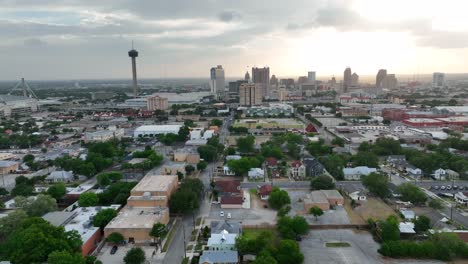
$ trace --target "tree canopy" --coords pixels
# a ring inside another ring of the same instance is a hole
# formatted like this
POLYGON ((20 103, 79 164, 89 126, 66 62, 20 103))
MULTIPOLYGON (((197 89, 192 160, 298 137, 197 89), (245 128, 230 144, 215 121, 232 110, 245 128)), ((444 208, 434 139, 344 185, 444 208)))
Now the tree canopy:
POLYGON ((15 204, 19 207, 23 208, 29 216, 34 216, 39 217, 49 212, 57 210, 57 204, 55 199, 48 195, 40 194, 35 197, 29 197, 17 196, 15 199, 15 204))
POLYGON ((279 219, 277 224, 277 228, 282 238, 287 239, 296 239, 297 236, 307 234, 309 230, 309 225, 304 217, 300 216, 296 216, 292 217, 284 216, 279 219))
POLYGON ((93 220, 93 224, 95 227, 99 227, 102 229, 114 218, 117 216, 117 211, 113 209, 109 208, 110 209, 105 209, 100 211, 94 216, 93 220))
POLYGON ((144 263, 146 259, 144 251, 139 247, 137 247, 129 250, 125 256, 124 259, 125 264, 142 264, 144 263))
POLYGON ((386 197, 390 195, 390 190, 388 186, 388 177, 384 175, 377 173, 370 173, 369 175, 365 176, 362 177, 362 182, 365 187, 373 194, 377 196, 382 198, 386 197))
POLYGON ((237 147, 239 152, 244 153, 252 153, 254 150, 255 137, 250 135, 249 136, 243 137, 239 137, 237 140, 237 147))
POLYGON ((311 185, 312 189, 317 190, 330 190, 335 188, 335 183, 334 183, 332 178, 326 175, 321 175, 311 180, 311 185))
POLYGON ((57 183, 49 187, 48 191, 47 189, 47 194, 49 194, 49 195, 57 200, 61 199, 66 193, 66 187, 64 183, 57 183))
POLYGON ((85 207, 96 206, 98 203, 99 199, 97 194, 93 192, 87 192, 80 194, 78 202, 80 207, 85 207))
POLYGON ((287 192, 287 191, 279 189, 278 187, 274 187, 272 191, 269 196, 268 201, 269 205, 273 208, 277 210, 284 206, 285 205, 292 203, 291 202, 289 195, 287 192))
POLYGON ((409 183, 403 183, 397 187, 397 189, 400 193, 402 195, 401 199, 404 201, 408 201, 414 204, 421 204, 425 202, 426 202, 427 198, 426 194, 418 187, 416 185, 409 183))

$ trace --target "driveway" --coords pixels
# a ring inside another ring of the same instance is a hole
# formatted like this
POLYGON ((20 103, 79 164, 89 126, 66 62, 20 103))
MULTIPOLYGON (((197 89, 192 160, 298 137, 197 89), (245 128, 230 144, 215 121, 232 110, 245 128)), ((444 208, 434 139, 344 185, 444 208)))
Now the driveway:
POLYGON ((270 209, 258 208, 253 207, 249 209, 243 209, 245 208, 237 209, 222 209, 219 204, 212 204, 211 210, 209 215, 208 220, 223 220, 227 219, 227 214, 230 213, 231 215, 231 220, 239 221, 246 225, 260 225, 265 223, 270 224, 276 224, 276 211, 270 209), (224 210, 224 217, 220 217, 220 212, 224 210))

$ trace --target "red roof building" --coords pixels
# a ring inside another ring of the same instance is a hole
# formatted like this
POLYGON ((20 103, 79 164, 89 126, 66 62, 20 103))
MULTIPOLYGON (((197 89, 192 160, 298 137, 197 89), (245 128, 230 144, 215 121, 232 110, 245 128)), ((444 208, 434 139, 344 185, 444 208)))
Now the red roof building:
POLYGON ((298 161, 295 161, 291 163, 291 167, 296 168, 298 168, 302 166, 302 162, 300 160, 296 160, 298 161))
POLYGON ((215 183, 215 187, 222 193, 239 193, 241 192, 240 187, 241 183, 240 181, 228 180, 222 180, 220 181, 216 181, 215 183))
POLYGON ((308 124, 308 125, 305 130, 307 133, 317 133, 317 130, 312 124, 308 124))
POLYGON ((268 195, 272 192, 273 188, 271 185, 267 184, 266 185, 262 185, 259 189, 258 193, 261 195, 268 195))
POLYGON ((273 157, 267 157, 269 158, 265 158, 267 159, 265 160, 268 167, 276 167, 278 164, 277 160, 273 157))

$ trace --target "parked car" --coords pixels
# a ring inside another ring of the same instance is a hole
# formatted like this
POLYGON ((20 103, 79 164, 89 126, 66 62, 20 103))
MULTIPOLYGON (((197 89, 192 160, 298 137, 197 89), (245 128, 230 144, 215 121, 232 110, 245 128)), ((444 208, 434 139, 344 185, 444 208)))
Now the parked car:
POLYGON ((230 219, 231 219, 231 213, 227 213, 227 218, 230 219))
POLYGON ((440 188, 441 190, 445 190, 446 189, 445 186, 441 186, 440 188))
POLYGON ((224 215, 224 211, 220 211, 220 217, 224 217, 225 213, 224 215))
POLYGON ((433 186, 435 190, 438 190, 439 188, 439 186, 433 186))
POLYGON ((115 254, 118 249, 118 247, 117 246, 113 246, 111 249, 110 253, 111 255, 115 254))
POLYGON ((447 190, 451 190, 452 188, 449 184, 446 188, 447 190))
POLYGON ((455 185, 454 184, 453 189, 458 189, 458 187, 459 186, 455 185))

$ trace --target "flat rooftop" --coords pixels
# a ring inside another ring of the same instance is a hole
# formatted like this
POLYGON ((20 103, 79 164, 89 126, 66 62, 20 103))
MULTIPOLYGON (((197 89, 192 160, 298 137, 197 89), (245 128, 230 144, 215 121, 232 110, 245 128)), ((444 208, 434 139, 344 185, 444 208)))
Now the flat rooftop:
POLYGON ((136 229, 141 228, 152 228, 154 223, 158 222, 162 219, 164 215, 169 213, 168 208, 150 207, 135 207, 125 206, 119 213, 106 227, 110 229, 117 229, 132 228, 136 229))
POLYGON ((138 184, 132 189, 132 192, 163 192, 167 191, 174 181, 178 181, 178 177, 174 175, 146 175, 146 176, 142 178, 138 184))
POLYGON ((325 195, 320 191, 312 191, 309 195, 308 193, 306 197, 304 200, 305 203, 328 203, 328 201, 325 195))

